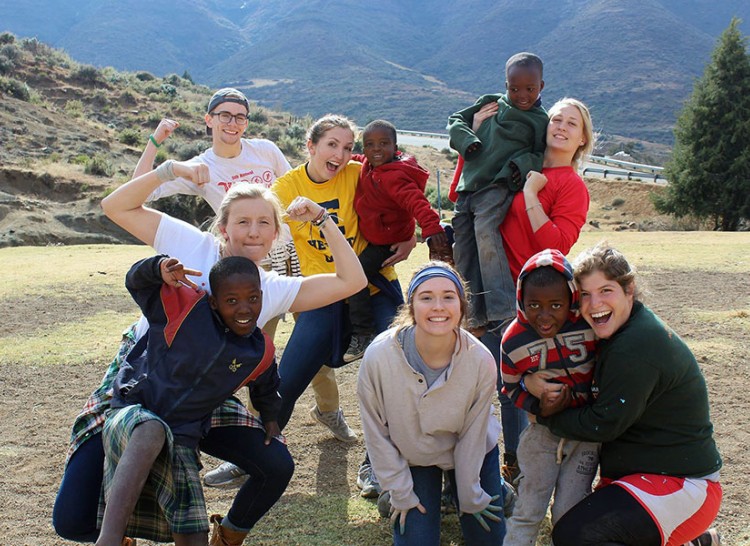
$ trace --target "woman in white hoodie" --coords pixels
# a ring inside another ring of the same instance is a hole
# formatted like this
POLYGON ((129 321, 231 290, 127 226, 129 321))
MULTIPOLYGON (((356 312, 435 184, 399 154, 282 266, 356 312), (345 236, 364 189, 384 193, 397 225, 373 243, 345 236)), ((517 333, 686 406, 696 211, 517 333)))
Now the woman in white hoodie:
POLYGON ((459 507, 461 528, 467 545, 501 545, 506 528, 502 512, 504 492, 499 469, 497 441, 500 429, 492 408, 497 372, 492 355, 477 339, 461 328, 467 305, 463 281, 448 264, 431 262, 415 273, 407 291, 407 301, 391 328, 377 337, 367 350, 359 371, 358 393, 366 445, 373 468, 384 490, 390 491, 394 544, 427 546, 440 544, 440 502, 443 471, 448 471, 459 507))

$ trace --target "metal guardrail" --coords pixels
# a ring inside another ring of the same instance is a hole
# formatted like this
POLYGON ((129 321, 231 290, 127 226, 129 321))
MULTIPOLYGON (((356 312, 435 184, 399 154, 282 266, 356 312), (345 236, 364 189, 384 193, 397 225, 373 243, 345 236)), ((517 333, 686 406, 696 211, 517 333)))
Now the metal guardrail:
POLYGON ((653 174, 658 174, 663 172, 663 167, 642 164, 609 158, 608 157, 594 156, 593 155, 588 158, 588 162, 611 166, 624 168, 626 171, 643 172, 653 174))
POLYGON ((615 177, 625 177, 628 181, 635 180, 653 179, 653 183, 667 183, 666 179, 658 173, 653 173, 653 174, 635 171, 590 167, 585 167, 582 171, 582 175, 586 175, 588 173, 600 173, 606 179, 609 174, 615 177))

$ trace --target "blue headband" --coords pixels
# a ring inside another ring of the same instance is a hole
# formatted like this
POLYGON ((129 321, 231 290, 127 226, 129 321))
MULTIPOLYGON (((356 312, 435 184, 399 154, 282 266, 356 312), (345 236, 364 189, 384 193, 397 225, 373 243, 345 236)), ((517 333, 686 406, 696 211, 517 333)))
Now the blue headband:
POLYGON ((414 276, 409 285, 407 293, 407 302, 411 301, 413 293, 419 285, 432 278, 446 278, 452 281, 455 285, 459 294, 463 299, 464 295, 464 290, 462 282, 454 272, 441 266, 429 266, 420 271, 414 276))

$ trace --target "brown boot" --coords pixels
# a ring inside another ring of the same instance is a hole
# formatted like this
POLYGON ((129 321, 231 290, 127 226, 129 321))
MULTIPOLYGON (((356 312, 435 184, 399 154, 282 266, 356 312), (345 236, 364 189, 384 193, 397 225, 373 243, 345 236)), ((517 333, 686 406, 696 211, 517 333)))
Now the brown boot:
POLYGON ((226 528, 221 525, 223 518, 224 517, 218 514, 210 515, 210 521, 213 525, 213 527, 209 543, 209 546, 241 546, 244 542, 244 540, 248 533, 246 532, 234 531, 226 528))

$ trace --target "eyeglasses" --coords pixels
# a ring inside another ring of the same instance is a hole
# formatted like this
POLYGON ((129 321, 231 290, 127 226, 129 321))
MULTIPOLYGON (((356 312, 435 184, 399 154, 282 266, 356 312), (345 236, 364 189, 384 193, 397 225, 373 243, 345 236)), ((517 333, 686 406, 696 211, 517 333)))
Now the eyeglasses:
POLYGON ((237 125, 245 125, 248 121, 248 117, 244 114, 238 114, 234 115, 225 111, 216 113, 210 113, 211 117, 212 116, 218 117, 221 123, 229 124, 234 118, 237 125))

